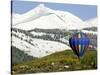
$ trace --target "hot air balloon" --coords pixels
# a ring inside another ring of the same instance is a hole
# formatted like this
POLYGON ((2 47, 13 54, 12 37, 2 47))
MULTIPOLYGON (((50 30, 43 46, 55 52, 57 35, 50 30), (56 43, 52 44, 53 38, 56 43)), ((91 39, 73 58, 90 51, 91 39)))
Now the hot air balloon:
POLYGON ((83 56, 87 49, 90 43, 90 40, 84 32, 83 34, 80 30, 80 32, 77 32, 73 34, 71 38, 69 38, 69 44, 73 51, 78 57, 79 58, 83 56))

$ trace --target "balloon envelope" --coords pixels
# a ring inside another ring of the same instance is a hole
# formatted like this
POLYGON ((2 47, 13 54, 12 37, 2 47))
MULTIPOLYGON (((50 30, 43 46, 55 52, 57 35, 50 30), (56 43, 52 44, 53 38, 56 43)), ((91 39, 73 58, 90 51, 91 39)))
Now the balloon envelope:
POLYGON ((90 40, 85 33, 80 32, 76 32, 78 33, 73 34, 71 38, 70 37, 69 42, 70 46, 74 52, 79 58, 83 56, 87 49, 90 43, 90 40))

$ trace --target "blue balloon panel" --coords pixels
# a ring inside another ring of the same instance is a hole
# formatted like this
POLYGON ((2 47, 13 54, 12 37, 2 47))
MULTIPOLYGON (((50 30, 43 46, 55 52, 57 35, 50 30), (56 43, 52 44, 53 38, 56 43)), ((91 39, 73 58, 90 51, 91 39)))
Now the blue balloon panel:
POLYGON ((83 56, 87 49, 90 43, 90 40, 85 33, 79 32, 74 34, 73 34, 71 38, 70 37, 69 42, 70 46, 74 52, 79 58, 83 56))

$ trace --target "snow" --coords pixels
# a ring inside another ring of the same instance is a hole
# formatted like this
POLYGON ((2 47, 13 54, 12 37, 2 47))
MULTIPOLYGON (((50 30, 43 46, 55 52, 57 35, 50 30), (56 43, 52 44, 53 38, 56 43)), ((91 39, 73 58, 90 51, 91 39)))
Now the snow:
POLYGON ((69 43, 69 41, 64 37, 65 38, 60 38, 61 41, 62 39, 62 41, 67 43, 68 45, 69 43))
POLYGON ((93 35, 97 35, 97 32, 96 31, 92 31, 84 30, 80 30, 84 33, 93 34, 93 35))
POLYGON ((25 23, 27 22, 19 24, 13 27, 25 30, 29 30, 37 28, 46 29, 52 29, 61 28, 59 29, 64 28, 65 28, 66 24, 59 19, 56 15, 53 14, 46 16, 39 17, 41 18, 25 23))
POLYGON ((11 17, 15 19, 20 17, 22 15, 15 13, 13 13, 12 15, 13 16, 11 17))
POLYGON ((27 30, 36 28, 40 28, 47 29, 47 28, 52 29, 56 28, 65 29, 71 30, 74 29, 80 29, 84 28, 84 22, 78 17, 73 14, 66 11, 54 10, 49 8, 42 4, 41 4, 35 8, 24 14, 18 19, 14 19, 13 27, 22 29, 27 30), (80 28, 79 26, 80 24, 80 28))
POLYGON ((14 19, 14 20, 13 23, 14 21, 13 25, 14 25, 26 22, 33 20, 44 15, 49 14, 48 12, 53 11, 51 9, 47 8, 42 4, 39 5, 35 8, 31 10, 30 11, 25 13, 21 15, 19 19, 14 19))
MULTIPOLYGON (((98 18, 96 18, 98 17, 87 20, 84 22, 86 26, 85 27, 85 28, 96 27, 97 27, 98 23, 98 18)), ((82 30, 83 33, 85 33, 97 35, 97 31, 92 31, 86 30, 82 30)))
POLYGON ((77 29, 81 29, 84 28, 85 23, 84 25, 84 23, 80 18, 73 14, 68 12, 58 10, 58 11, 55 12, 55 14, 61 18, 65 23, 66 24, 66 28, 69 30, 77 29), (74 27, 73 28, 73 26, 74 26, 74 27), (80 26, 80 27, 79 28, 79 26, 80 26))
POLYGON ((70 67, 69 65, 65 65, 64 68, 66 68, 66 69, 70 67))
POLYGON ((14 36, 12 36, 12 46, 14 46, 18 48, 28 54, 32 56, 40 58, 51 54, 57 52, 63 51, 67 49, 70 49, 70 47, 64 44, 52 41, 50 41, 39 39, 35 39, 34 37, 33 42, 34 46, 25 41, 22 40, 14 36))
POLYGON ((42 32, 43 33, 40 32, 36 32, 32 31, 31 33, 34 35, 40 36, 45 35, 47 34, 42 32))
POLYGON ((97 27, 98 23, 98 18, 96 17, 97 18, 93 18, 85 21, 85 24, 89 27, 97 27))

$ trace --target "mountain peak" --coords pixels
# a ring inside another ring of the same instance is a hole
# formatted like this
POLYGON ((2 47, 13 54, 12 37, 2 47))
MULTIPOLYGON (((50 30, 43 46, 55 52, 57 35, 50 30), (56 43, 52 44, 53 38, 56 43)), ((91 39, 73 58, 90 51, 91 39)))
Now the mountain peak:
MULTIPOLYGON (((39 4, 35 9, 36 10, 40 12, 41 13, 48 13, 53 12, 53 10, 49 8, 44 4, 39 4)), ((33 9, 33 10, 34 10, 34 9, 33 9)))
POLYGON ((47 7, 43 4, 39 4, 36 8, 41 10, 42 11, 47 10, 47 7))
POLYGON ((43 8, 46 6, 43 4, 39 4, 38 7, 43 8))
MULTIPOLYGON (((67 12, 68 11, 55 10, 48 7, 43 4, 40 4, 38 5, 33 9, 28 12, 22 16, 23 17, 14 22, 14 24, 22 24, 23 22, 23 25, 21 25, 22 28, 28 29, 28 28, 31 29, 31 27, 34 28, 39 28, 37 27, 42 28, 49 28, 47 27, 52 28, 58 28, 62 29, 61 28, 74 29, 78 29, 78 28, 80 29, 85 26, 82 24, 84 24, 82 20, 76 16, 71 13, 67 12), (77 26, 79 25, 77 24, 81 24, 81 28, 77 26), (25 25, 29 27, 26 28, 25 25), (75 27, 73 28, 73 24, 75 27)), ((21 26, 19 25, 16 27, 20 27, 21 26)))

